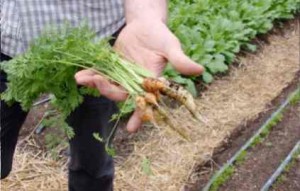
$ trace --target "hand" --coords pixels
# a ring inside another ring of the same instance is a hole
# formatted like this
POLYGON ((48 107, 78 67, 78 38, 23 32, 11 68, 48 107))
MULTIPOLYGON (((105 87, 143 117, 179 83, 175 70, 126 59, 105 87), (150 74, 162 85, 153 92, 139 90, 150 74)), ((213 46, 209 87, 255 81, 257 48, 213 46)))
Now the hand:
MULTIPOLYGON (((116 51, 119 52, 127 59, 141 65, 154 73, 157 77, 160 76, 168 60, 176 70, 181 73, 187 75, 200 75, 203 71, 203 67, 193 61, 184 54, 181 48, 179 40, 172 33, 162 21, 158 20, 156 21, 134 20, 126 25, 119 35, 116 41, 115 46, 116 51)), ((102 77, 93 73, 92 71, 83 70, 77 73, 75 77, 78 83, 98 88, 101 94, 113 100, 118 101, 126 98, 126 93, 119 87, 110 83, 102 77)), ((136 110, 129 120, 127 126, 128 132, 135 132, 142 124, 139 113, 136 110)))

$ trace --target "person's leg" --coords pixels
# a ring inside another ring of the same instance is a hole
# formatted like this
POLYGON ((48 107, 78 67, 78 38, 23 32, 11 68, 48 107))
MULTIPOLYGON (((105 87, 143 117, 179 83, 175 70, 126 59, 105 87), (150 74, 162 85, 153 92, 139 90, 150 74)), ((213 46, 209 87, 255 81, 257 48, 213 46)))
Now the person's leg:
POLYGON ((86 96, 83 103, 71 115, 68 120, 70 126, 73 127, 76 136, 70 140, 71 161, 69 167, 69 191, 109 191, 113 190, 113 178, 114 174, 113 159, 105 152, 104 144, 99 142, 93 137, 93 133, 98 133, 103 137, 107 137, 113 124, 109 122, 112 114, 116 112, 117 108, 114 102, 102 97, 98 98, 86 96))
MULTIPOLYGON (((14 104, 9 106, 5 102, 1 100, 1 106, 0 104, 1 111, 0 116, 1 120, 1 124, 0 128, 1 132, 1 179, 7 177, 10 172, 12 168, 12 165, 13 157, 17 141, 20 129, 28 113, 23 111, 18 103, 14 103, 14 104)), ((2 71, 0 71, 1 84, 0 85, 0 92, 2 93, 6 88, 6 74, 2 71)), ((11 59, 11 58, 1 53, 1 61, 7 60, 11 59)))
MULTIPOLYGON (((115 103, 103 97, 97 98, 86 96, 83 103, 71 114, 68 120, 70 126, 74 128, 75 136, 70 142, 71 159, 69 169, 69 191, 113 191, 113 186, 114 168, 113 159, 106 153, 104 144, 98 141, 93 137, 93 133, 99 133, 103 138, 107 137, 111 129, 114 124, 109 123, 112 115, 118 111, 117 107, 115 103)), ((115 42, 116 38, 124 26, 111 36, 113 37, 109 42, 112 46, 115 42)))

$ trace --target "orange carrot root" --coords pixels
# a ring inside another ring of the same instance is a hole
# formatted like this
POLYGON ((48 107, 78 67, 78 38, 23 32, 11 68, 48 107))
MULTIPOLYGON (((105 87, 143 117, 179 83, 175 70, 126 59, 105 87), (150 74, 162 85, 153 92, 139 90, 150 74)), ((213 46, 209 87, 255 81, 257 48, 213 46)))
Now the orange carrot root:
POLYGON ((145 98, 141 96, 137 96, 135 102, 136 100, 136 105, 138 109, 143 110, 147 109, 146 108, 147 103, 146 102, 145 98))
POLYGON ((154 116, 153 107, 152 107, 149 105, 148 105, 145 110, 144 110, 142 115, 141 118, 143 122, 149 122, 147 121, 151 122, 154 122, 154 116))
POLYGON ((163 94, 175 100, 176 100, 185 106, 189 112, 193 115, 193 117, 200 121, 202 121, 200 116, 197 112, 196 109, 196 105, 194 102, 193 96, 186 90, 181 86, 177 84, 164 79, 146 78, 143 83, 143 87, 146 92, 153 93, 158 99, 158 96, 156 95, 163 94))
POLYGON ((156 93, 160 91, 161 89, 165 87, 165 85, 161 80, 153 78, 145 78, 143 83, 142 86, 146 92, 156 93))
MULTIPOLYGON (((137 109, 138 109, 140 113, 140 117, 143 122, 150 121, 154 121, 154 117, 153 110, 152 106, 147 103, 148 102, 145 97, 139 96, 136 97, 136 101, 137 109)), ((154 99, 155 101, 155 98, 154 99)))
POLYGON ((153 104, 154 105, 158 105, 157 98, 155 94, 153 93, 145 93, 144 97, 146 102, 149 103, 153 104))

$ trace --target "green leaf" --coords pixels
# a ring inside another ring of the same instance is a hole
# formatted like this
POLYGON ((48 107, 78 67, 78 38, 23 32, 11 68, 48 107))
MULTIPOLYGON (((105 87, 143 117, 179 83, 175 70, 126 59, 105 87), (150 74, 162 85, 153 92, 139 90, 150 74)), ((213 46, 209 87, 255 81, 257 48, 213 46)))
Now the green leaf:
POLYGON ((229 52, 231 51, 226 51, 224 52, 225 58, 226 63, 230 64, 234 61, 235 55, 236 54, 229 52))
POLYGON ((205 67, 207 65, 212 61, 213 57, 212 55, 208 54, 204 55, 200 60, 200 64, 204 65, 205 67))
POLYGON ((205 83, 211 83, 213 81, 213 77, 210 73, 205 71, 202 75, 202 78, 205 83))
POLYGON ((116 150, 114 148, 106 147, 105 148, 105 149, 108 155, 112 157, 116 156, 116 150))
POLYGON ((210 52, 214 51, 215 41, 213 40, 206 40, 204 44, 204 47, 206 51, 210 52))
POLYGON ((249 43, 245 45, 247 50, 252 51, 250 52, 255 52, 257 50, 257 46, 252 44, 249 44, 249 43))
POLYGON ((164 76, 166 76, 168 78, 175 77, 179 75, 179 73, 170 65, 172 64, 167 64, 167 65, 163 72, 164 76))
POLYGON ((100 135, 100 134, 95 132, 94 134, 93 132, 93 137, 100 142, 104 142, 104 140, 100 135))
POLYGON ((183 77, 179 75, 173 78, 171 78, 172 80, 173 81, 179 84, 185 85, 186 84, 188 79, 187 78, 183 78, 183 77))
POLYGON ((206 66, 212 74, 215 74, 219 72, 224 72, 228 70, 228 66, 225 63, 225 57, 222 55, 217 55, 213 61, 211 62, 206 66))
POLYGON ((120 102, 117 104, 120 110, 120 112, 122 115, 126 115, 132 113, 134 111, 135 107, 135 100, 133 99, 129 99, 128 97, 128 99, 122 102, 120 102))
POLYGON ((179 76, 177 76, 173 78, 171 78, 172 80, 173 81, 177 83, 182 85, 187 90, 195 97, 197 96, 197 91, 195 85, 195 84, 192 80, 188 78, 184 78, 184 77, 177 75, 179 76))
POLYGON ((153 173, 151 169, 151 162, 148 158, 144 158, 142 162, 142 170, 144 174, 149 175, 147 176, 153 175, 153 173))
POLYGON ((96 97, 100 97, 100 93, 98 89, 94 88, 85 87, 81 87, 79 90, 82 95, 90 95, 96 97))
POLYGON ((185 88, 194 96, 192 97, 197 97, 197 92, 195 84, 191 79, 187 79, 185 88))

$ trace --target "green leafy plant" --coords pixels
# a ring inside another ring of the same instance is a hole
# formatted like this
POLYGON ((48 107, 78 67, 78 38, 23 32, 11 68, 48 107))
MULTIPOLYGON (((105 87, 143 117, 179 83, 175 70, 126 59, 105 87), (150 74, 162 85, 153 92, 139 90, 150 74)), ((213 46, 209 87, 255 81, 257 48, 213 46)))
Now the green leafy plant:
POLYGON ((202 80, 206 83, 212 83, 214 75, 228 71, 228 65, 232 63, 235 59, 235 55, 243 48, 250 51, 256 51, 256 46, 248 42, 258 34, 267 33, 273 26, 272 22, 276 19, 291 19, 296 11, 300 9, 300 0, 254 0, 250 1, 240 0, 230 0, 226 1, 220 0, 172 0, 169 5, 170 13, 169 25, 171 29, 179 38, 183 45, 184 50, 189 56, 197 62, 205 66, 206 71, 202 76, 202 80))
POLYGON ((231 178, 235 171, 235 167, 231 165, 227 167, 222 174, 222 175, 217 178, 213 183, 210 189, 208 190, 211 191, 217 191, 220 187, 221 186, 227 181, 231 178))

